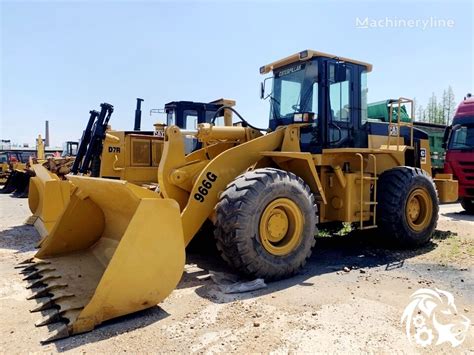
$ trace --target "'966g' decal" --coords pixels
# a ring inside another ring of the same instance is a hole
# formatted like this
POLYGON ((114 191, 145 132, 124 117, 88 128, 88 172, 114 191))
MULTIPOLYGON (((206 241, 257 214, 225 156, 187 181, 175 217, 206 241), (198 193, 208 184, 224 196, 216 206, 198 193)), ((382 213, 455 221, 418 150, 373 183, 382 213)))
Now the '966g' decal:
POLYGON ((201 184, 198 188, 198 192, 194 194, 194 199, 200 202, 204 202, 205 198, 208 194, 210 189, 212 188, 213 184, 217 179, 217 175, 209 171, 206 175, 206 179, 202 180, 201 184))

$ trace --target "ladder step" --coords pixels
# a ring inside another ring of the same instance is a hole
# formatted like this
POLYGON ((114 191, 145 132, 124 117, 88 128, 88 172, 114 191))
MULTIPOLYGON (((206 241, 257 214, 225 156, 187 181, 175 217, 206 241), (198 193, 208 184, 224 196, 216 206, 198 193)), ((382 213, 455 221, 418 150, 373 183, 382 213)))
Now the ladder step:
POLYGON ((369 202, 364 202, 365 205, 377 205, 378 203, 379 202, 371 201, 369 202))
POLYGON ((369 226, 364 226, 359 229, 363 229, 361 230, 369 229, 373 229, 379 227, 376 225, 371 225, 369 226))

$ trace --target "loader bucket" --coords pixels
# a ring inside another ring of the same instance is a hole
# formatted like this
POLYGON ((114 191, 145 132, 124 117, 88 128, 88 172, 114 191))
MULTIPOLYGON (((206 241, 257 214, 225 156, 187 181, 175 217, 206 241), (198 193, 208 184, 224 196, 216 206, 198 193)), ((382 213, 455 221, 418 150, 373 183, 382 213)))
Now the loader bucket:
POLYGON ((76 176, 68 176, 76 188, 67 206, 34 258, 21 265, 33 292, 29 298, 36 298, 38 305, 33 311, 43 311, 47 316, 36 325, 48 325, 53 332, 46 342, 91 330, 101 322, 153 306, 165 299, 177 285, 184 269, 185 249, 179 206, 174 200, 161 198, 155 193, 124 181, 76 176))
POLYGON ((69 201, 73 186, 69 181, 61 180, 54 174, 49 171, 40 164, 36 164, 31 167, 35 175, 30 180, 29 185, 28 204, 33 215, 27 220, 26 224, 33 224, 43 240, 51 231, 55 223, 63 211, 69 201))

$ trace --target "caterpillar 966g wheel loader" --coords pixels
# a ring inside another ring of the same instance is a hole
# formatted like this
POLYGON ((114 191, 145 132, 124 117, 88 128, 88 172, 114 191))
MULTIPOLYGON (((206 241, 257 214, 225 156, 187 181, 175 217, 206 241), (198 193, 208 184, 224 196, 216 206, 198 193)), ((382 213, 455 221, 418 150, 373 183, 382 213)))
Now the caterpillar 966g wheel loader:
MULTIPOLYGON (((154 131, 141 131, 141 105, 142 99, 138 98, 135 113, 134 131, 117 131, 110 128, 109 121, 113 112, 113 105, 102 103, 100 112, 94 110, 90 111, 90 115, 86 128, 83 133, 74 163, 70 169, 73 175, 87 175, 112 179, 126 180, 134 184, 154 188, 157 184, 157 171, 163 148, 164 127, 168 125, 176 125, 184 129, 195 129, 198 123, 209 122, 217 111, 222 124, 232 125, 232 113, 229 109, 221 110, 222 106, 235 106, 235 101, 227 99, 221 99, 208 103, 184 101, 175 101, 166 104, 164 108, 166 115, 166 125, 156 123, 154 131)), ((36 164, 31 167, 33 177, 30 180, 28 199, 31 215, 25 223, 34 225, 42 238, 49 234, 58 218, 68 203, 74 187, 70 180, 65 180, 41 164, 36 164)), ((196 139, 186 138, 185 143, 187 152, 194 150, 200 146, 196 139)))
POLYGON ((221 127, 208 123, 200 124, 195 131, 181 130, 176 126, 167 127, 158 173, 159 194, 124 181, 78 176, 67 177, 76 186, 69 202, 34 258, 21 266, 39 304, 35 310, 48 310, 49 314, 39 325, 57 322, 50 340, 91 330, 103 321, 156 305, 170 294, 181 278, 185 261, 185 247, 208 218, 214 222, 217 245, 224 260, 238 272, 251 276, 272 280, 288 277, 299 271, 311 254, 318 223, 341 221, 353 223, 361 229, 378 228, 380 238, 390 238, 407 247, 420 246, 431 238, 438 218, 438 195, 445 201, 456 199, 456 182, 447 176, 433 180, 430 174, 429 146, 426 134, 403 122, 375 123, 366 121, 366 74, 372 70, 371 64, 319 52, 306 50, 260 68, 262 74, 273 72, 269 129, 265 135, 244 120, 241 126, 221 127), (191 135, 203 143, 202 148, 186 154, 183 137, 191 135))

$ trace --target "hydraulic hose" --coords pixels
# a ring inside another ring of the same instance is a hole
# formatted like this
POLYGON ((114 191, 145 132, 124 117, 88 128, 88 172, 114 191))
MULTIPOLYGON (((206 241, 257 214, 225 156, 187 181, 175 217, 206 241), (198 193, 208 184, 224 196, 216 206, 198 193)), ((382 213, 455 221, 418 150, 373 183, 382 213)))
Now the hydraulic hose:
POLYGON ((240 115, 233 107, 224 105, 217 110, 211 120, 211 124, 215 125, 215 121, 218 116, 219 113, 225 109, 227 109, 231 111, 236 114, 242 123, 247 126, 255 130, 262 131, 268 131, 268 129, 259 128, 254 126, 251 124, 240 115))

